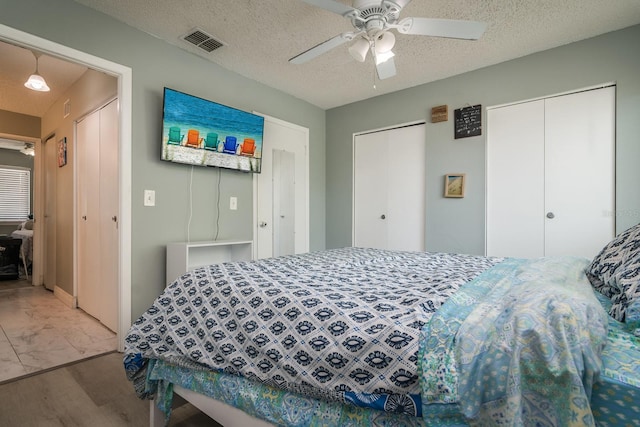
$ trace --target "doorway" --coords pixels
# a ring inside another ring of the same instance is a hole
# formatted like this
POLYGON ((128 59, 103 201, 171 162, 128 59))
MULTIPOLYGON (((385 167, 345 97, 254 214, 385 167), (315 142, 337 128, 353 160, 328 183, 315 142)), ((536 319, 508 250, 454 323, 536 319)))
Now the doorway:
MULTIPOLYGON (((113 76, 118 79, 118 92, 117 96, 120 101, 118 116, 119 126, 118 142, 119 146, 118 190, 119 196, 119 217, 118 242, 119 254, 118 289, 119 293, 118 302, 118 326, 116 332, 118 336, 118 351, 124 351, 124 337, 131 323, 131 162, 131 119, 132 97, 132 72, 130 68, 15 29, 0 24, 0 40, 28 48, 36 49, 49 55, 84 64, 93 69, 113 76)), ((36 197, 34 201, 34 212, 37 217, 43 217, 44 205, 42 186, 44 185, 42 161, 36 161, 35 167, 36 185, 36 197)), ((43 241, 42 227, 38 227, 33 240, 43 241)), ((42 264, 42 256, 41 251, 34 251, 34 256, 40 257, 33 263, 42 264)), ((41 144, 36 144, 36 156, 40 158, 37 154, 42 151, 41 144)))
POLYGON ((309 129, 278 119, 260 114, 265 117, 261 174, 254 174, 254 259, 308 252, 309 248, 309 129))

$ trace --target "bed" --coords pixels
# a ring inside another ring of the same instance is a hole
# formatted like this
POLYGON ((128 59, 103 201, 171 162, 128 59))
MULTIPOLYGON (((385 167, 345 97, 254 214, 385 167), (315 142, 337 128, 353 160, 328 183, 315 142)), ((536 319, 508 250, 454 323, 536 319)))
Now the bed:
POLYGON ((231 262, 195 269, 176 279, 131 328, 125 339, 124 366, 138 396, 156 401, 151 405, 158 426, 169 419, 174 392, 181 395, 224 425, 496 425, 506 421, 507 425, 637 425, 640 418, 640 347, 637 334, 637 277, 630 273, 640 261, 635 241, 640 240, 640 225, 615 238, 594 260, 566 257, 525 260, 450 254, 347 248, 247 262, 231 262))

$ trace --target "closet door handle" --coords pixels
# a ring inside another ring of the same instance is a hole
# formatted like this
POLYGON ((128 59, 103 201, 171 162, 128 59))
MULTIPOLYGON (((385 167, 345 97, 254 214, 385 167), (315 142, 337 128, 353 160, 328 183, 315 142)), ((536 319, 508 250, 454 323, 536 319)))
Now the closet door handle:
POLYGON ((552 212, 548 212, 546 215, 547 218, 552 219, 555 217, 554 213, 552 212))
POLYGON ((380 218, 384 220, 385 218, 386 220, 386 215, 384 214, 382 214, 380 218))

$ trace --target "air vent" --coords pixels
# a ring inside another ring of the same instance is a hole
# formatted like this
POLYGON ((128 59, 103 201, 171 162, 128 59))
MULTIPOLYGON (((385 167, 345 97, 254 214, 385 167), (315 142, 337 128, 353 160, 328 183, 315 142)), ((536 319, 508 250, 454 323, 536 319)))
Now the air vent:
POLYGON ((182 39, 195 46, 209 53, 223 46, 223 43, 215 39, 210 35, 199 29, 195 29, 186 35, 182 37, 182 39))

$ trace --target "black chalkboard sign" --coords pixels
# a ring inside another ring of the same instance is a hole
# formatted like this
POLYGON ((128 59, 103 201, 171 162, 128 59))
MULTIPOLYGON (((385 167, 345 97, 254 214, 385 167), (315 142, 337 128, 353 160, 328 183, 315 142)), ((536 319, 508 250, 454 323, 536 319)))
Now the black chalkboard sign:
POLYGON ((481 117, 481 113, 482 109, 480 104, 454 110, 454 133, 455 139, 481 135, 482 126, 481 117))

